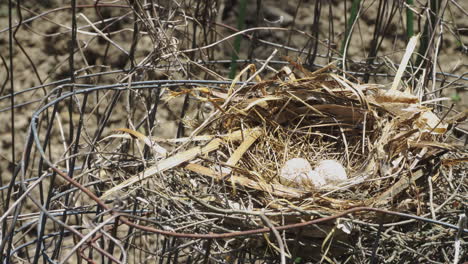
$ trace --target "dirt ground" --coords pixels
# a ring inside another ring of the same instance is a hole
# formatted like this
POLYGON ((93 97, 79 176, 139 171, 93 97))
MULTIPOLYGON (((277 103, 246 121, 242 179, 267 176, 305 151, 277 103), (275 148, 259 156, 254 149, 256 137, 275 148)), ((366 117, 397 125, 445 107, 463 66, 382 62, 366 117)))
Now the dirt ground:
MULTIPOLYGON (((38 85, 67 77, 69 73, 68 65, 69 25, 68 8, 56 12, 52 12, 46 16, 25 24, 16 33, 17 44, 21 44, 24 52, 17 45, 14 51, 14 77, 15 91, 21 91, 38 85), (36 67, 37 73, 32 69, 36 67)), ((258 26, 292 27, 305 32, 310 32, 313 21, 314 1, 302 1, 296 17, 294 17, 299 1, 263 1, 263 14, 264 20, 259 22, 258 26)), ((127 59, 113 46, 109 46, 108 54, 105 58, 107 42, 101 38, 79 33, 79 42, 83 46, 76 59, 76 69, 98 65, 108 65, 109 69, 121 69, 129 64, 127 59)), ((457 75, 468 73, 467 53, 462 50, 453 35, 447 32, 452 29, 448 25, 441 43, 437 70, 457 75)), ((367 2, 355 29, 356 33, 351 40, 348 57, 355 61, 362 61, 367 55, 377 10, 376 6, 367 2)), ((325 18, 330 16, 330 10, 327 4, 322 7, 324 20, 319 29, 319 40, 323 43, 330 41, 339 47, 344 33, 345 18, 343 14, 345 9, 345 1, 332 1, 330 8, 334 11, 331 17, 334 32, 333 39, 328 39, 330 26, 325 18)), ((405 48, 403 18, 399 18, 399 22, 393 24, 384 40, 378 55, 386 57, 394 63, 398 63, 405 48)), ((284 31, 260 31, 259 36, 300 49, 308 46, 310 39, 300 34, 290 34, 284 31)), ((232 27, 236 27, 237 7, 228 1, 221 1, 220 7, 216 20, 232 27)), ((458 33, 466 45, 467 25, 467 15, 451 5, 447 13, 447 21, 457 23, 458 33)), ((1 54, 8 60, 8 55, 7 6, 5 2, 0 5, 0 21, 1 29, 0 38, 1 54)), ((42 6, 25 3, 22 13, 24 20, 45 11, 64 6, 58 1, 44 1, 42 6)), ((27 106, 16 108, 15 130, 24 132, 28 124, 27 116, 40 104, 36 102, 27 106)), ((17 104, 41 99, 51 88, 30 92, 14 97, 17 104)), ((466 91, 461 90, 456 91, 446 91, 445 96, 462 98, 455 102, 459 110, 467 109, 466 91)), ((114 36, 115 41, 126 50, 130 49, 131 32, 122 31, 114 36)), ((146 38, 142 38, 136 54, 137 62, 151 51, 151 41, 146 38)), ((255 1, 249 1, 246 19, 246 27, 256 26, 255 1)), ((101 16, 112 17, 124 15, 129 11, 123 8, 103 8, 101 16)), ((272 48, 266 48, 262 46, 254 50, 254 57, 264 59, 271 54, 272 48)), ((98 20, 95 10, 89 7, 77 10, 92 20, 98 20)), ((242 44, 240 58, 248 56, 249 44, 245 39, 242 44)), ((217 59, 229 59, 232 53, 227 49, 218 52, 217 59)), ((110 28, 113 30, 129 28, 124 19, 110 28)), ((1 149, 8 154, 9 142, 8 137, 3 137, 1 149)), ((2 110, 8 107, 9 101, 4 99, 0 101, 2 110)), ((9 111, 1 111, 1 117, 4 121, 10 115, 9 111)), ((459 1, 464 11, 468 10, 468 1, 459 1)), ((218 31, 223 36, 233 32, 222 28, 218 31)), ((326 47, 319 44, 319 54, 326 54, 326 47)), ((278 57, 286 55, 295 56, 290 52, 280 51, 278 57)), ((0 133, 8 133, 11 128, 6 124, 0 133)), ((6 80, 6 70, 0 72, 0 80, 6 80)), ((80 16, 78 20, 79 25, 86 25, 85 20, 80 16)), ((316 63, 320 64, 327 63, 325 59, 317 58, 316 63)), ((22 137, 18 136, 17 146, 22 146, 22 137)), ((116 82, 114 79, 100 81, 104 83, 116 82)), ((2 96, 8 94, 8 88, 3 91, 2 96)), ((169 78, 175 79, 176 75, 169 78)))

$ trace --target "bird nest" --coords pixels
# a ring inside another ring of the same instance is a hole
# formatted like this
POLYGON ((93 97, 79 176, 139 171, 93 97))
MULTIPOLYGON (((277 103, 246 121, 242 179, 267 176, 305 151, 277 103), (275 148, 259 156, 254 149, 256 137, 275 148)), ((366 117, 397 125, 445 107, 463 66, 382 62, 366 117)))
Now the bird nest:
POLYGON ((300 221, 301 212, 315 211, 324 216, 358 206, 368 206, 382 208, 398 207, 401 201, 412 199, 411 192, 406 191, 419 180, 437 174, 435 163, 443 154, 457 150, 442 141, 452 120, 442 120, 429 108, 422 105, 419 97, 413 94, 410 88, 395 89, 373 84, 361 84, 342 74, 331 73, 330 66, 314 72, 309 72, 298 65, 293 65, 294 71, 286 66, 269 80, 262 80, 257 76, 257 83, 237 85, 238 77, 231 86, 220 90, 204 87, 181 91, 172 91, 170 96, 174 97, 188 93, 201 104, 213 106, 213 112, 196 127, 189 137, 174 139, 151 138, 129 129, 120 129, 144 142, 154 153, 154 165, 149 162, 146 168, 105 191, 101 198, 120 197, 140 193, 150 204, 168 207, 189 201, 194 211, 202 212, 213 211, 221 213, 257 212, 295 214, 291 221, 300 221), (311 168, 319 166, 324 161, 332 161, 344 169, 347 178, 318 185, 306 180, 287 180, 282 173, 287 162, 293 159, 307 160, 311 168), (160 196, 169 201, 161 205, 160 196), (172 149, 161 147, 170 144, 172 149))

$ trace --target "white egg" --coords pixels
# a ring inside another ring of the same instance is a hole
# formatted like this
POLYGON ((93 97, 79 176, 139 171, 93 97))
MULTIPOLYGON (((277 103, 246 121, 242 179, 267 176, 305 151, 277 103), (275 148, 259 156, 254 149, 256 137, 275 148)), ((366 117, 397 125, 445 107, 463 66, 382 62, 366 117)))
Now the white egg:
POLYGON ((313 169, 309 162, 305 159, 301 158, 294 158, 287 161, 282 168, 280 174, 282 183, 305 189, 311 186, 318 188, 327 185, 335 185, 345 181, 348 179, 347 174, 343 166, 337 160, 325 160, 319 161, 315 169, 313 169))
POLYGON ((327 183, 325 179, 321 174, 314 170, 312 170, 312 172, 311 170, 307 176, 308 180, 314 187, 319 188, 327 183))
POLYGON ((288 160, 284 165, 281 170, 280 175, 282 179, 293 183, 301 184, 304 178, 305 179, 306 179, 308 174, 313 170, 310 164, 306 159, 300 158, 295 158, 288 160))
POLYGON ((340 183, 347 180, 348 178, 345 170, 341 163, 335 160, 323 160, 319 162, 314 170, 320 175, 324 178, 327 184, 335 184, 340 183))
POLYGON ((297 187, 304 188, 308 188, 306 187, 312 185, 317 188, 325 185, 326 181, 320 174, 313 170, 310 164, 306 159, 300 158, 294 158, 287 161, 281 170, 280 174, 282 182, 288 185, 293 185, 297 187))

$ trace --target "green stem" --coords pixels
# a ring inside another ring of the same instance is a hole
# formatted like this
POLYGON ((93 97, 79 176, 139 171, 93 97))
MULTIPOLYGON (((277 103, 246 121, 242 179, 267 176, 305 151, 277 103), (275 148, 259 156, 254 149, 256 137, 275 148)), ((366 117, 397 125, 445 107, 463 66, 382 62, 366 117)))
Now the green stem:
POLYGON ((427 17, 424 27, 423 34, 421 35, 420 46, 418 50, 419 55, 416 62, 416 65, 420 66, 422 62, 423 63, 422 68, 424 68, 427 62, 423 61, 423 60, 426 53, 430 47, 429 46, 432 33, 433 29, 434 31, 436 26, 435 24, 437 20, 437 16, 439 11, 440 4, 438 0, 432 0, 428 3, 430 3, 430 8, 429 17, 427 17))
MULTIPOLYGON (((242 37, 241 35, 237 35, 235 38, 234 43, 234 52, 232 53, 231 60, 231 65, 230 69, 229 78, 232 79, 235 77, 237 69, 237 62, 238 56, 240 49, 242 37)), ((245 22, 246 8, 247 0, 240 0, 239 5, 239 15, 237 19, 237 26, 238 30, 243 30, 245 27, 245 22)))
MULTIPOLYGON (((408 7, 407 6, 406 13, 406 25, 407 40, 409 40, 414 34, 414 14, 412 10, 408 7)), ((408 6, 412 6, 414 4, 414 0, 406 0, 406 2, 408 6)))
POLYGON ((361 0, 353 0, 350 12, 350 16, 347 22, 346 28, 345 37, 343 40, 340 53, 344 56, 344 52, 347 51, 347 46, 349 45, 352 32, 353 25, 357 19, 357 17, 359 9, 361 2, 361 0))

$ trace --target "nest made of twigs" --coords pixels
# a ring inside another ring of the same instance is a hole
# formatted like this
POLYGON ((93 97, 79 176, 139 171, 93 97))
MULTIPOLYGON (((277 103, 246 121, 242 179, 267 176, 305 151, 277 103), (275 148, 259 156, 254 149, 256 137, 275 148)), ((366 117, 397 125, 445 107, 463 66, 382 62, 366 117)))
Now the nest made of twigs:
MULTIPOLYGON (((286 66, 274 78, 259 82, 254 85, 232 86, 223 91, 199 87, 192 95, 203 103, 213 104, 215 110, 188 138, 175 140, 184 144, 170 154, 165 153, 155 165, 121 183, 104 193, 103 199, 144 179, 152 178, 154 191, 170 195, 183 195, 189 193, 226 209, 273 210, 317 210, 328 213, 356 206, 369 206, 388 207, 412 183, 424 175, 428 164, 443 153, 456 150, 451 145, 441 143, 450 121, 442 121, 428 108, 421 105, 418 97, 412 94, 411 90, 401 91, 380 86, 353 82, 340 75, 329 73, 327 68, 312 73, 300 68, 295 74, 286 66), (298 157, 304 158, 313 165, 323 160, 336 160, 344 166, 349 179, 339 183, 318 188, 311 185, 293 185, 280 179, 280 170, 287 160, 298 157)), ((154 148, 160 140, 150 139, 136 134, 154 148)))

